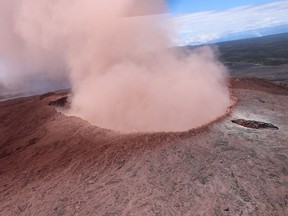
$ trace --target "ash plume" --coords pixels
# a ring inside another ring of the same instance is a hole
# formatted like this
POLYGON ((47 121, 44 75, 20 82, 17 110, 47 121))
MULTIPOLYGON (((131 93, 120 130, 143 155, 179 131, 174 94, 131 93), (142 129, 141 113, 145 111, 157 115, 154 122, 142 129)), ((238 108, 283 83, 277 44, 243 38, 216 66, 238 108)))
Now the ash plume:
POLYGON ((68 0, 53 1, 49 0, 1 0, 0 5, 0 60, 4 65, 6 72, 13 78, 13 82, 7 78, 1 81, 4 85, 10 88, 17 88, 29 77, 49 80, 53 83, 65 78, 69 79, 73 93, 71 108, 67 114, 78 116, 97 126, 123 131, 176 131, 187 130, 209 122, 222 115, 231 104, 228 87, 226 82, 227 74, 226 68, 218 61, 217 57, 211 48, 207 47, 196 49, 188 54, 173 48, 173 25, 165 11, 165 4, 161 1, 143 0, 139 1, 133 0, 88 0, 84 1, 68 0))

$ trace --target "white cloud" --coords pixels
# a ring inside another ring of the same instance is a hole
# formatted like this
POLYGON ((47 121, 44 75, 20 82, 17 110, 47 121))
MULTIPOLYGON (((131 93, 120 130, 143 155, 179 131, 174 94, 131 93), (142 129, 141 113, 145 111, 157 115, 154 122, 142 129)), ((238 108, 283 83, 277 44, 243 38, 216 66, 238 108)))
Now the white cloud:
POLYGON ((177 43, 181 45, 203 43, 213 40, 219 39, 232 33, 240 33, 246 31, 288 24, 288 0, 284 1, 280 1, 259 5, 250 5, 238 7, 223 11, 210 11, 194 13, 184 15, 180 15, 173 18, 179 37, 177 43))

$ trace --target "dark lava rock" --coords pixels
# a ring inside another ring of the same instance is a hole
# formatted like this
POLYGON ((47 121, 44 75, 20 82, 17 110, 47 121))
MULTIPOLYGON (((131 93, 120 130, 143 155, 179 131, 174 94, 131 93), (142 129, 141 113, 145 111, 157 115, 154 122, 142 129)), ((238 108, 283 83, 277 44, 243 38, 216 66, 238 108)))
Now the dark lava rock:
POLYGON ((63 97, 57 100, 49 102, 49 106, 61 107, 65 107, 65 106, 67 102, 68 96, 64 97, 63 97))
POLYGON ((278 130, 279 128, 276 126, 270 123, 261 122, 259 121, 250 120, 238 119, 234 119, 236 120, 232 120, 232 124, 233 123, 240 125, 244 127, 256 129, 274 129, 278 130))

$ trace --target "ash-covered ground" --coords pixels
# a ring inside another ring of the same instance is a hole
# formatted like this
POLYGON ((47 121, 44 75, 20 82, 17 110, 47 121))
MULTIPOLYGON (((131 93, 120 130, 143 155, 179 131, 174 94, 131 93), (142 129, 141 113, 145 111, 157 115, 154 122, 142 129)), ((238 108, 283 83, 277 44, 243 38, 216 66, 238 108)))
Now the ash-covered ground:
POLYGON ((92 126, 79 118, 66 116, 56 111, 53 101, 65 97, 65 93, 48 94, 43 96, 36 96, 5 101, 0 103, 0 215, 6 216, 23 215, 141 215, 213 215, 217 216, 228 215, 239 215, 283 216, 288 215, 288 104, 288 89, 260 79, 248 78, 241 78, 230 81, 234 96, 238 98, 238 102, 232 109, 230 114, 208 126, 182 133, 141 133, 123 134, 92 126), (248 124, 266 123, 276 127, 258 128, 248 128, 232 122, 239 119, 248 124))

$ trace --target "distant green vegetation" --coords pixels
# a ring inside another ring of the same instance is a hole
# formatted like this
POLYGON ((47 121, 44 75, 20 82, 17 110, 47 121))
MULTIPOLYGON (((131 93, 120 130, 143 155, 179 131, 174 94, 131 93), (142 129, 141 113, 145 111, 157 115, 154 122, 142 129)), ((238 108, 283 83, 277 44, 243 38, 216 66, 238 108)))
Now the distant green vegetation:
POLYGON ((257 38, 247 39, 234 41, 224 42, 216 44, 219 48, 220 54, 220 60, 224 62, 238 62, 259 64, 266 65, 273 65, 273 66, 277 65, 288 64, 288 32, 283 34, 279 34, 270 36, 266 36, 257 38))

